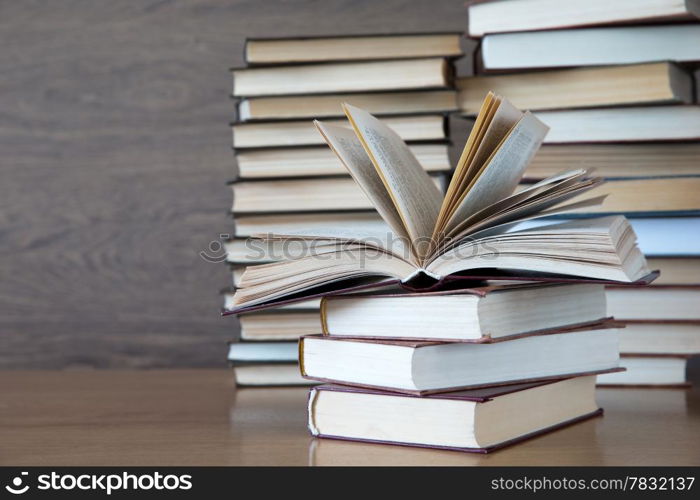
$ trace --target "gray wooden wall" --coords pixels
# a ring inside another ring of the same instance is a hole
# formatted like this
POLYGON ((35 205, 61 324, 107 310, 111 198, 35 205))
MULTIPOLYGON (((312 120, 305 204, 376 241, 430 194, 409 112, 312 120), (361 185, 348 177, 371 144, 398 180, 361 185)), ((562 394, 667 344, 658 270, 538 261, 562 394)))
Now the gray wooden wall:
POLYGON ((235 335, 236 321, 220 318, 218 289, 229 283, 225 266, 206 263, 198 255, 220 233, 232 230, 226 212, 231 196, 224 183, 234 172, 228 123, 232 116, 228 67, 242 64, 242 48, 245 36, 321 35, 325 34, 465 30, 466 16, 462 0, 401 1, 397 0, 230 0, 184 1, 155 0, 13 1, 0 1, 0 368, 43 368, 224 366, 226 340, 235 335))

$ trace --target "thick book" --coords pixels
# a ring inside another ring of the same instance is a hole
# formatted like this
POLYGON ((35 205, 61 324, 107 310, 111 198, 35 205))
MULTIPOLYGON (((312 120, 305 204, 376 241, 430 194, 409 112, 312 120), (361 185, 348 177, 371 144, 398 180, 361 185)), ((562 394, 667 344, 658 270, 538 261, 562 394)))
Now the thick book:
POLYGON ((311 333, 321 333, 322 329, 319 311, 315 310, 308 311, 300 310, 271 310, 273 311, 244 314, 239 316, 240 328, 240 338, 244 341, 294 341, 303 335, 307 335, 311 333))
POLYGON ((488 33, 497 33, 555 29, 569 27, 632 23, 647 23, 690 20, 700 15, 700 2, 692 0, 567 0, 517 0, 507 1, 469 2, 468 7, 469 26, 468 33, 470 37, 480 37, 488 33))
POLYGON ((692 321, 676 321, 670 322, 666 321, 648 322, 625 322, 626 326, 620 332, 620 352, 627 355, 700 355, 700 320, 692 321))
POLYGON ((324 334, 336 337, 376 338, 458 341, 483 341, 535 334, 569 325, 600 322, 607 316, 604 285, 588 284, 526 284, 488 286, 461 290, 418 294, 391 294, 345 295, 325 297, 321 302, 321 321, 324 334))
MULTIPOLYGON (((296 121, 260 122, 238 123, 232 124, 232 144, 235 149, 242 148, 280 147, 320 145, 325 144, 310 120, 296 121)), ((419 115, 414 116, 389 117, 384 120, 405 141, 436 141, 447 140, 447 123, 444 115, 419 115)), ((350 127, 346 120, 332 120, 330 123, 336 126, 350 127)))
POLYGON ((675 64, 664 62, 646 64, 588 68, 582 68, 501 75, 472 76, 457 79, 457 101, 461 113, 469 116, 477 114, 484 96, 490 91, 509 96, 514 105, 522 109, 541 110, 646 104, 694 103, 692 75, 675 64))
POLYGON ((509 33, 488 35, 483 38, 480 53, 480 63, 485 71, 494 70, 586 66, 599 66, 668 61, 684 63, 700 61, 700 23, 695 24, 671 24, 667 25, 595 28, 509 33))
MULTIPOLYGON (((444 195, 397 133, 367 112, 349 105, 345 109, 353 130, 317 122, 319 131, 366 197, 392 231, 370 234, 354 229, 322 228, 316 233, 257 235, 262 240, 306 240, 311 251, 305 256, 247 268, 234 298, 239 312, 255 307, 269 307, 281 302, 338 292, 368 284, 349 283, 356 280, 401 282, 411 288, 427 290, 451 276, 493 268, 527 274, 554 275, 626 282, 646 280, 650 272, 636 244, 633 230, 623 216, 587 219, 509 232, 515 224, 527 220, 562 214, 568 211, 599 205, 605 197, 574 198, 600 185, 601 180, 582 169, 565 172, 515 192, 526 168, 547 133, 547 127, 529 112, 523 113, 502 97, 488 94, 444 195)), ((264 204, 252 201, 245 211, 259 210, 264 204)), ((339 208, 355 209, 364 207, 344 206, 339 208)))
MULTIPOLYGON (((346 176, 347 172, 327 147, 292 147, 288 148, 279 148, 237 151, 236 160, 238 167, 238 179, 269 179, 273 178, 327 176, 335 175, 346 176)), ((410 149, 427 172, 438 172, 451 170, 451 166, 447 144, 411 144, 410 149)))
POLYGON ((694 285, 658 285, 651 287, 609 287, 606 292, 608 307, 608 313, 618 319, 627 321, 631 320, 638 321, 655 321, 659 320, 670 321, 700 321, 700 286, 694 285))
POLYGON ((571 214, 585 215, 590 214, 623 214, 629 216, 651 216, 696 215, 700 214, 700 177, 664 177, 658 178, 619 180, 612 180, 597 187, 591 191, 590 195, 607 196, 600 205, 573 210, 571 214))
POLYGON ((278 64, 389 59, 398 59, 428 57, 458 57, 462 55, 461 39, 462 33, 427 33, 424 34, 368 35, 347 36, 283 38, 250 38, 246 40, 244 52, 245 61, 250 64, 278 64))
POLYGON ((599 175, 605 178, 644 178, 668 176, 700 176, 700 142, 652 142, 648 143, 610 143, 548 144, 542 146, 524 174, 527 180, 540 180, 556 174, 574 165, 592 169, 599 175))
MULTIPOLYGON (((661 271, 658 279, 654 281, 654 285, 695 285, 700 286, 700 258, 694 257, 680 256, 682 257, 656 257, 648 258, 647 261, 650 268, 661 271)), ((700 230, 700 224, 697 229, 700 230)))
POLYGON ((453 112, 457 110, 457 93, 453 90, 428 90, 426 91, 380 92, 371 93, 269 97, 245 98, 238 103, 238 117, 239 121, 327 118, 336 118, 344 116, 340 106, 344 101, 378 115, 391 115, 453 112))
POLYGON ((344 338, 320 335, 302 337, 299 344, 299 359, 302 375, 314 380, 367 387, 419 395, 461 389, 556 378, 618 370, 619 361, 617 323, 607 321, 594 326, 589 325, 579 328, 566 328, 537 335, 523 336, 510 339, 481 339, 469 342, 453 342, 377 339, 344 338))
POLYGON ((419 397, 332 385, 323 385, 310 389, 308 407, 308 427, 312 435, 319 437, 485 453, 603 413, 595 402, 595 376, 587 376, 544 383, 521 384, 419 397))
MULTIPOLYGON (((349 177, 335 177, 331 178, 312 178, 244 181, 232 183, 233 201, 231 210, 234 214, 245 213, 325 211, 342 210, 363 210, 372 209, 373 205, 371 201, 353 179, 349 177)), ((431 179, 435 186, 440 192, 444 192, 446 183, 444 175, 432 174, 431 179)))
POLYGON ((686 376, 686 367, 689 356, 685 355, 647 355, 643 356, 635 355, 623 355, 620 360, 620 365, 626 369, 620 372, 598 375, 598 384, 604 386, 644 386, 679 387, 689 385, 686 376))
POLYGON ((653 106, 566 110, 537 112, 536 116, 549 127, 550 131, 545 140, 546 144, 573 143, 667 141, 693 141, 700 140, 700 106, 694 105, 674 106, 653 106))
POLYGON ((327 94, 350 92, 433 89, 442 89, 451 87, 453 82, 452 67, 449 61, 443 58, 413 59, 351 63, 308 64, 302 65, 233 69, 233 95, 237 97, 248 97, 284 95, 327 94))
POLYGON ((301 376, 297 363, 249 363, 236 365, 232 367, 237 386, 242 387, 264 387, 287 386, 306 386, 313 385, 316 383, 301 376))

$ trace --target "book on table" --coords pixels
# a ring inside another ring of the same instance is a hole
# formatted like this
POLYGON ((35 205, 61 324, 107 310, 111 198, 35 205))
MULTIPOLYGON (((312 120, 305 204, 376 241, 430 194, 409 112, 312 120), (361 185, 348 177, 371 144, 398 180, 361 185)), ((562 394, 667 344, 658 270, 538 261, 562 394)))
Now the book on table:
POLYGON ((311 389, 309 398, 308 427, 313 436, 350 440, 450 449, 461 451, 486 453, 507 445, 601 414, 595 400, 595 375, 562 380, 475 389, 421 397, 335 385, 322 385, 311 389))

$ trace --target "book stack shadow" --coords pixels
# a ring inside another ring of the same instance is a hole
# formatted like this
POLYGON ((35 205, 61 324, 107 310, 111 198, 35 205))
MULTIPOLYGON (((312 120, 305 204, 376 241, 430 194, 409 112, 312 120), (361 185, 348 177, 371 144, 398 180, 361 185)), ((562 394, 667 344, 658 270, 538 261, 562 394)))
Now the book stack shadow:
MULTIPOLYGON (((233 196, 232 214, 235 220, 235 235, 224 244, 233 281, 231 289, 224 292, 224 309, 230 309, 233 295, 246 267, 302 256, 310 248, 288 241, 278 244, 251 239, 252 235, 307 233, 321 227, 348 228, 379 225, 381 221, 371 203, 347 173, 314 126, 313 119, 323 119, 334 125, 349 126, 341 108, 342 103, 358 105, 383 118, 406 142, 437 185, 444 188, 450 173, 448 114, 457 110, 453 60, 463 56, 464 36, 458 33, 366 36, 271 39, 248 39, 245 45, 246 67, 233 69, 233 96, 237 101, 237 120, 231 124, 237 174, 231 185, 233 196)), ((228 358, 239 386, 309 385, 309 381, 299 376, 297 342, 300 335, 321 331, 318 299, 239 315, 241 338, 229 344, 228 358)))
POLYGON ((622 364, 628 371, 599 377, 599 384, 646 386, 686 385, 686 360, 700 352, 700 207, 700 107, 697 103, 700 54, 700 3, 694 0, 679 2, 668 0, 608 2, 537 0, 511 0, 495 2, 472 2, 468 7, 468 36, 479 42, 473 76, 457 77, 458 101, 461 115, 472 120, 488 90, 505 95, 519 108, 533 111, 551 130, 524 175, 524 182, 536 182, 558 172, 579 167, 592 169, 608 181, 592 192, 609 195, 601 206, 585 208, 559 218, 622 214, 628 217, 651 269, 661 270, 661 276, 650 288, 609 288, 609 313, 628 324, 621 337, 622 364))

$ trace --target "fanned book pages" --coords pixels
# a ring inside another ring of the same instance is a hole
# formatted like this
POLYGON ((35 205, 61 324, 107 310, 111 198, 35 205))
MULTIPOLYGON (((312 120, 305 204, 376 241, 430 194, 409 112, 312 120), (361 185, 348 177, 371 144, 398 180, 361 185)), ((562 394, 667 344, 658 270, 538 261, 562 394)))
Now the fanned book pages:
POLYGON ((234 313, 312 297, 398 283, 409 289, 425 290, 470 276, 490 276, 496 271, 521 276, 560 277, 620 282, 643 281, 650 275, 643 255, 637 247, 635 234, 624 217, 604 217, 512 230, 517 222, 601 204, 603 197, 580 198, 581 194, 599 185, 602 180, 581 169, 562 173, 515 192, 521 177, 546 135, 547 127, 529 112, 522 113, 502 97, 489 93, 484 101, 444 196, 401 138, 393 130, 367 112, 349 105, 343 105, 352 129, 314 122, 323 137, 390 229, 374 233, 330 227, 287 234, 253 235, 264 240, 297 241, 307 245, 307 253, 288 258, 282 255, 277 262, 246 268, 234 298, 234 313))

